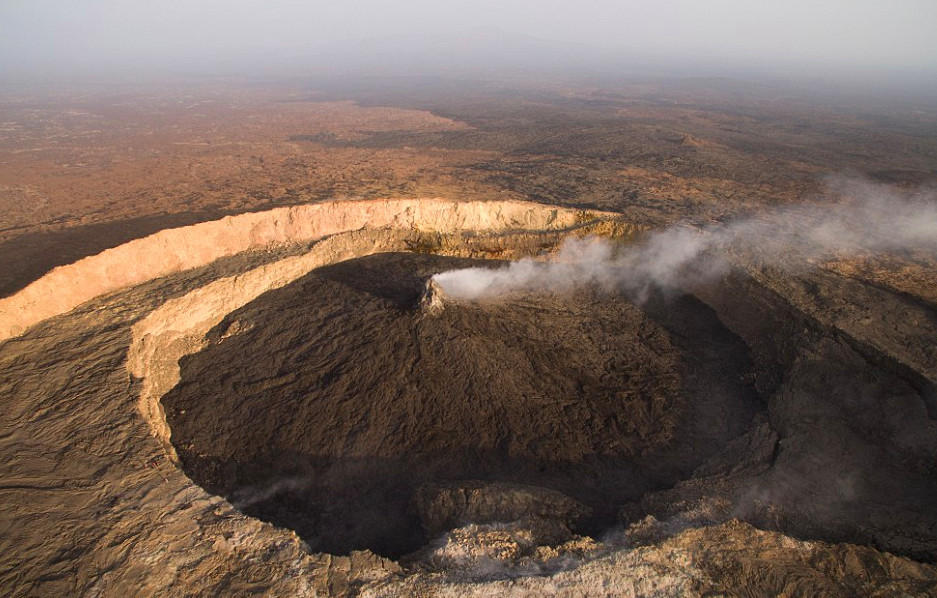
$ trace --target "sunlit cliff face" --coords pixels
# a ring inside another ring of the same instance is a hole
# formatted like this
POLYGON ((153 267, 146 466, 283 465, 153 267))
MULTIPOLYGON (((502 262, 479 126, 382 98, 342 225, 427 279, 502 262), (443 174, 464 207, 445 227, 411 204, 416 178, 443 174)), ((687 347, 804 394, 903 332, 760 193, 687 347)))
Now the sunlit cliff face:
POLYGON ((418 230, 431 234, 464 231, 506 232, 511 231, 555 231, 576 225, 580 215, 579 211, 514 201, 502 202, 458 202, 441 199, 383 200, 352 202, 326 202, 246 214, 161 232, 133 241, 52 271, 12 296, 0 300, 0 340, 15 336, 36 322, 63 313, 96 296, 173 273, 201 266, 223 257, 246 251, 293 243, 306 243, 339 233, 362 229, 418 230))

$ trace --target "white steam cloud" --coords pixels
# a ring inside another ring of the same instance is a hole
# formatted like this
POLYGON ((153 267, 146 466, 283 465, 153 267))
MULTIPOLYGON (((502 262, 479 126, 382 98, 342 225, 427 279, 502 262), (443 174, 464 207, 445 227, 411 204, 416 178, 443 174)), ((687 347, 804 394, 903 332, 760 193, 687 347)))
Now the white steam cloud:
POLYGON ((493 299, 515 291, 561 293, 585 285, 594 285, 606 290, 623 291, 642 302, 653 289, 668 290, 709 279, 723 271, 723 262, 718 257, 718 251, 731 250, 748 252, 769 265, 790 269, 803 266, 811 259, 902 251, 937 250, 937 191, 927 189, 910 192, 858 180, 834 179, 829 182, 829 192, 822 201, 760 213, 729 224, 701 228, 679 225, 651 234, 641 243, 625 247, 600 238, 567 239, 549 262, 526 258, 500 268, 470 268, 447 271, 433 277, 446 295, 454 299, 474 301, 493 299))
POLYGON ((289 477, 287 478, 280 478, 262 485, 245 487, 240 488, 235 491, 230 498, 232 505, 238 509, 243 509, 259 503, 264 502, 283 492, 296 491, 300 491, 305 489, 310 485, 311 480, 299 477, 289 477))

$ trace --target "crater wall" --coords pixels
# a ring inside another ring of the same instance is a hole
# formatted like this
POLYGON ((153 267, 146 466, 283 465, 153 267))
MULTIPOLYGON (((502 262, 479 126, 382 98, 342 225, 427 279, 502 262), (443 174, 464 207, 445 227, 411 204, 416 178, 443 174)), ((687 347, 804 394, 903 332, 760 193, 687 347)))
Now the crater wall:
MULTIPOLYGON (((481 255, 512 259, 558 243, 564 231, 588 230, 617 216, 611 213, 591 213, 521 202, 461 202, 433 199, 424 201, 333 202, 318 210, 276 210, 259 215, 254 214, 240 222, 241 232, 228 235, 223 251, 237 253, 236 241, 242 243, 241 251, 275 243, 298 242, 320 238, 307 252, 270 263, 240 275, 222 278, 165 303, 133 326, 128 359, 129 373, 142 380, 139 410, 173 461, 177 458, 159 398, 179 381, 179 358, 202 349, 206 333, 232 311, 248 303, 266 291, 282 287, 318 267, 361 256, 390 251, 426 250, 449 255, 481 255)), ((200 235, 199 225, 175 230, 182 246, 200 235)), ((635 233, 635 227, 619 222, 625 233, 635 233)), ((211 252, 204 252, 201 259, 211 259, 211 252)))
POLYGON ((462 202, 436 198, 420 199, 387 199, 360 201, 332 201, 244 214, 184 227, 164 230, 55 269, 15 294, 0 301, 0 341, 17 336, 33 325, 50 317, 65 313, 94 297, 177 272, 205 265, 220 258, 273 245, 309 242, 339 233, 362 229, 420 230, 428 232, 483 231, 487 232, 553 230, 572 227, 586 219, 608 215, 518 201, 462 202))

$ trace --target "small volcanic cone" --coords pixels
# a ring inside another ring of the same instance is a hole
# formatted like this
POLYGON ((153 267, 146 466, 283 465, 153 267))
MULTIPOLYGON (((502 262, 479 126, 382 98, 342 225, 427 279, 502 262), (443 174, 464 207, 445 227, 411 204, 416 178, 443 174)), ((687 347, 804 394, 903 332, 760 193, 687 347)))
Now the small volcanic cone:
POLYGON ((435 277, 432 277, 427 280, 425 288, 420 300, 420 309, 424 312, 430 315, 434 315, 438 314, 444 309, 445 295, 440 285, 435 281, 435 277))

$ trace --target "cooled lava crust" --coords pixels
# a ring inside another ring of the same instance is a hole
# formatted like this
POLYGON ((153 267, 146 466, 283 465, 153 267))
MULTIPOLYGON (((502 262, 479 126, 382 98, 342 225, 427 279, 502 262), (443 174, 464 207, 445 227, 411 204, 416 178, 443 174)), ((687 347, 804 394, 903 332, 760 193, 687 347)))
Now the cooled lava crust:
POLYGON ((209 347, 182 360, 182 381, 163 398, 173 443, 188 475, 209 491, 226 497, 248 514, 294 530, 315 550, 344 554, 364 547, 393 558, 416 550, 429 540, 415 508, 417 494, 428 485, 473 480, 520 483, 559 491, 583 503, 590 513, 577 523, 579 532, 598 535, 616 523, 619 507, 651 491, 671 487, 745 431, 764 406, 752 384, 752 365, 746 345, 723 326, 710 308, 690 295, 656 296, 639 306, 619 294, 587 289, 564 295, 518 293, 495 301, 471 302, 445 300, 444 309, 430 314, 421 308, 420 298, 432 273, 473 265, 497 267, 498 263, 416 254, 380 254, 319 269, 288 286, 268 293, 230 315, 209 334, 209 347))

